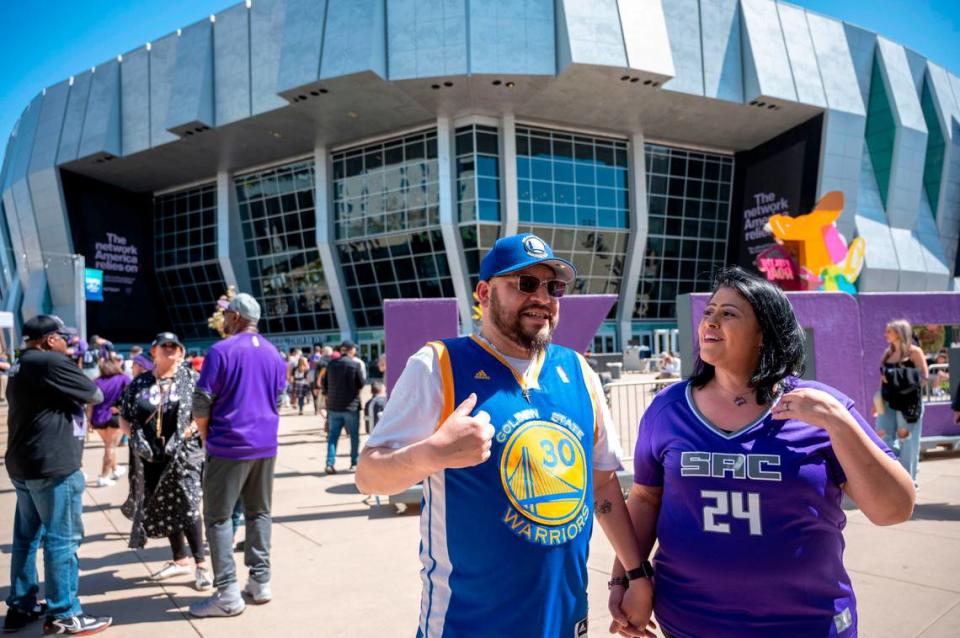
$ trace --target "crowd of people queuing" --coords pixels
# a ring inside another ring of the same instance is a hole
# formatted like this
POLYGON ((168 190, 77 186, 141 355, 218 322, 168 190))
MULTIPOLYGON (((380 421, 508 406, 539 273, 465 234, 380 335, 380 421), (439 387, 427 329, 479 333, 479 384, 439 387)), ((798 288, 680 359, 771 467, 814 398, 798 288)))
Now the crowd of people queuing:
MULTIPOLYGON (((134 346, 124 358, 110 341, 96 335, 86 342, 57 316, 41 315, 24 323, 25 348, 9 370, 7 469, 17 494, 5 631, 14 632, 43 617, 43 634, 90 635, 108 629, 113 618, 86 616, 78 600, 78 548, 82 539, 83 443, 90 428, 102 439, 104 452, 95 484, 107 488, 128 475, 128 495, 120 510, 131 522, 128 546, 141 549, 150 538, 168 540, 172 556, 151 578, 187 577, 198 591, 214 590, 188 609, 193 617, 235 617, 248 605, 271 602, 272 499, 281 409, 323 416, 328 445, 325 473, 335 474, 339 436, 349 437, 349 467, 364 494, 391 494, 424 483, 423 602, 418 636, 587 635, 586 557, 594 516, 616 552, 609 585, 610 632, 629 637, 653 636, 655 615, 665 636, 856 636, 856 602, 842 561, 843 495, 851 497, 871 521, 883 525, 904 521, 912 513, 923 406, 917 395, 928 376, 927 363, 905 320, 887 325, 875 429, 868 426, 849 398, 821 383, 803 380, 804 335, 785 296, 777 287, 736 267, 721 272, 697 331, 699 350, 691 378, 663 389, 643 415, 633 456, 634 483, 625 502, 616 473, 623 457, 600 379, 582 355, 551 343, 562 297, 577 271, 536 236, 525 234, 500 239, 482 262, 477 297, 484 311, 477 334, 429 343, 411 358, 396 384, 403 401, 387 402, 383 383, 374 380, 365 406, 360 397, 369 373, 353 342, 280 352, 257 328, 261 310, 256 298, 241 292, 223 306, 223 339, 193 358, 175 332, 159 332, 146 350, 134 346), (242 521, 247 579, 242 590, 234 557, 236 531, 242 521), (45 602, 40 600, 35 554, 43 545, 45 602), (510 563, 512 578, 505 580, 490 564, 510 563), (360 418, 371 436, 361 455, 360 418), (739 573, 738 588, 727 586, 731 572, 739 573)), ((679 361, 666 354, 659 379, 677 375, 679 361)))
MULTIPOLYGON (((8 370, 9 440, 5 463, 17 493, 10 591, 3 631, 14 632, 43 617, 43 634, 89 635, 107 629, 113 619, 84 615, 78 597, 78 548, 83 535, 81 496, 88 478, 81 468, 82 447, 91 430, 103 441, 103 457, 93 486, 111 487, 127 474, 128 494, 120 510, 131 522, 129 547, 142 549, 149 538, 168 540, 172 556, 151 579, 188 578, 198 591, 216 588, 212 595, 189 608, 194 617, 231 616, 243 612, 246 600, 259 605, 270 601, 271 508, 279 415, 287 407, 301 415, 312 404, 314 415, 322 417, 329 435, 327 473, 335 472, 336 442, 344 428, 351 439, 351 467, 356 464, 359 451, 360 391, 366 383, 366 365, 356 357, 357 346, 348 340, 335 348, 318 344, 307 354, 297 347, 281 353, 257 329, 261 307, 251 295, 239 294, 223 309, 225 338, 203 353, 188 356, 186 346, 173 331, 157 334, 148 349, 132 345, 124 357, 110 340, 95 335, 87 342, 55 315, 41 315, 24 323, 24 349, 8 370), (241 592, 234 560, 234 536, 241 523, 247 528, 242 548, 250 576, 241 592), (44 547, 46 601, 41 601, 35 563, 38 547, 44 547)), ((372 428, 385 403, 382 384, 377 382, 367 406, 372 428)))

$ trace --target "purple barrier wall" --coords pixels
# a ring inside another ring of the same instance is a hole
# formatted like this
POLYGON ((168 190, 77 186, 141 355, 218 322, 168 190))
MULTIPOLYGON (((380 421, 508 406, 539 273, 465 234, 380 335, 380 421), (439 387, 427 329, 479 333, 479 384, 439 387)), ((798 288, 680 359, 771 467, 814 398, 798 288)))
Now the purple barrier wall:
POLYGON ((570 348, 578 352, 582 353, 591 348, 596 334, 602 322, 617 300, 617 295, 608 294, 604 295, 573 295, 561 298, 560 303, 560 320, 555 330, 552 342, 570 348))
MULTIPOLYGON (((457 336, 460 331, 456 299, 440 299, 388 300, 384 301, 385 343, 385 352, 387 363, 386 383, 388 393, 392 392, 393 385, 402 372, 409 357, 429 341, 457 336)), ((617 299, 617 295, 571 295, 560 300, 560 321, 554 334, 553 342, 581 352, 588 350, 601 323, 617 299)))
POLYGON ((459 319, 456 299, 445 298, 441 299, 384 300, 384 328, 385 352, 387 364, 386 381, 388 396, 406 364, 408 358, 428 342, 433 340, 456 337, 459 330, 459 319))
MULTIPOLYGON (((802 326, 812 330, 817 379, 842 391, 853 399, 864 417, 872 421, 872 397, 879 388, 879 368, 881 356, 886 345, 883 336, 885 323, 902 317, 914 324, 951 324, 960 322, 960 293, 865 293, 854 296, 835 292, 788 292, 788 296, 802 326)), ((924 436, 960 435, 960 426, 955 425, 949 403, 927 405, 924 418, 924 436)), ((681 334, 690 339, 694 358, 698 351, 696 330, 709 294, 691 294, 690 299, 689 325, 681 325, 681 334)))
MULTIPOLYGON (((885 347, 884 330, 887 322, 897 319, 906 319, 914 325, 933 324, 960 324, 960 293, 932 293, 865 293, 858 295, 861 319, 863 352, 861 374, 865 395, 870 399, 879 388, 880 380, 880 363, 885 347)), ((948 403, 926 404, 923 431, 924 436, 948 435, 955 436, 960 435, 960 426, 953 423, 953 413, 948 403)))

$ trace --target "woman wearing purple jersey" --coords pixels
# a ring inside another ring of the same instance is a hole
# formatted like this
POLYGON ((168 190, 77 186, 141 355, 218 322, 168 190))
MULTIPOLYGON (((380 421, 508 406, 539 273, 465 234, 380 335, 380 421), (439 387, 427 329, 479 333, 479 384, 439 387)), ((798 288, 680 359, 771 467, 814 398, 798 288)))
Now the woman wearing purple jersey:
POLYGON ((88 407, 88 417, 93 428, 100 436, 104 444, 102 467, 96 484, 101 487, 114 485, 117 479, 125 473, 125 468, 118 466, 116 449, 122 434, 120 430, 119 415, 119 401, 124 391, 131 381, 123 372, 119 364, 111 359, 104 359, 99 362, 99 376, 93 381, 103 393, 104 400, 99 404, 88 407))
MULTIPOLYGON (((804 335, 784 294, 777 287, 736 267, 722 271, 698 327, 699 353, 691 378, 660 392, 642 417, 634 458, 635 480, 627 502, 644 556, 658 542, 651 607, 667 638, 767 638, 773 636, 851 638, 857 635, 856 600, 842 560, 845 517, 840 503, 845 492, 875 525, 899 524, 911 516, 915 495, 910 478, 845 395, 823 384, 796 378, 803 371, 804 335)), ((610 588, 611 632, 627 636, 652 636, 653 623, 645 627, 629 626, 618 609, 624 586, 622 567, 615 563, 610 588)))

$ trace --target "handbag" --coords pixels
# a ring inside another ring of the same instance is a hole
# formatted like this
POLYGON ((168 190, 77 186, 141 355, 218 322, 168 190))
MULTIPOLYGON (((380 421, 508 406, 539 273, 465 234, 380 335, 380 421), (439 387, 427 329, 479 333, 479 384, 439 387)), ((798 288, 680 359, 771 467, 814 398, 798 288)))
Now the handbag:
POLYGON ((883 369, 884 381, 881 386, 881 396, 892 409, 902 413, 908 423, 914 423, 919 420, 922 409, 922 396, 920 372, 917 368, 898 365, 885 365, 883 369))

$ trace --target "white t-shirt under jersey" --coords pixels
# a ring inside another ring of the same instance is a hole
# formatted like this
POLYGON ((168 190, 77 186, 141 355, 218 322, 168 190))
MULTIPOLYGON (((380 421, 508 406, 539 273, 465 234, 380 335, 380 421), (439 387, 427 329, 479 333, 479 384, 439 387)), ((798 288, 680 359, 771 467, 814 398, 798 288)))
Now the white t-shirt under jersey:
MULTIPOLYGON (((378 425, 365 444, 369 447, 382 447, 397 449, 424 440, 434 433, 443 408, 443 392, 441 376, 434 347, 427 345, 410 357, 404 370, 394 387, 378 425)), ((606 403, 601 381, 594 371, 586 371, 602 412, 602 426, 599 430, 593 453, 593 469, 598 470, 618 470, 622 468, 620 461, 621 451, 614 421, 606 403)), ((532 360, 502 356, 526 381, 529 387, 538 388, 536 379, 527 376, 532 360)))

